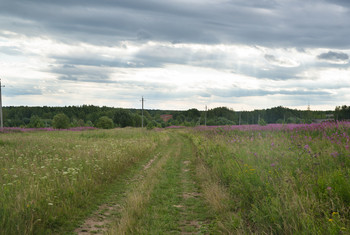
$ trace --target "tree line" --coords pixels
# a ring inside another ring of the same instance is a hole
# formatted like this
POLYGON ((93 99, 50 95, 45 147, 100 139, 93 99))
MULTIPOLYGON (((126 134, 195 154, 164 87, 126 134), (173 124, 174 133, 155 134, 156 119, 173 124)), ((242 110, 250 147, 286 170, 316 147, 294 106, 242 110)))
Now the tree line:
MULTIPOLYGON (((271 123, 310 123, 317 119, 328 119, 334 115, 334 118, 338 120, 350 119, 350 107, 345 105, 341 107, 336 107, 335 111, 316 111, 291 109, 280 106, 268 109, 264 109, 251 111, 235 111, 226 107, 218 107, 204 111, 200 111, 194 108, 185 111, 163 110, 144 110, 144 125, 150 128, 157 127, 165 127, 174 125, 179 126, 214 125, 233 125, 256 124, 264 125, 271 123), (171 119, 165 122, 160 116, 166 114, 172 115, 171 119)), ((139 109, 128 109, 108 107, 104 106, 102 107, 91 105, 83 105, 81 106, 49 107, 8 106, 3 108, 4 127, 28 127, 32 128, 49 127, 57 127, 58 123, 64 123, 64 127, 92 126, 100 128, 129 127, 141 127, 142 123, 142 111, 139 109)))

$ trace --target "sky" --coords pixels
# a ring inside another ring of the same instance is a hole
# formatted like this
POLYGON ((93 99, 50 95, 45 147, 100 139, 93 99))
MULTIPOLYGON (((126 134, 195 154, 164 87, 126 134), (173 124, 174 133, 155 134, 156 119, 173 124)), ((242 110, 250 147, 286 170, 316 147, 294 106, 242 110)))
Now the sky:
POLYGON ((346 0, 139 0, 61 0, 57 1, 39 0, 0 0, 0 76, 2 83, 2 102, 4 106, 45 106, 92 105, 129 108, 141 108, 141 97, 145 99, 145 109, 185 110, 195 108, 201 110, 224 106, 237 111, 269 108, 279 106, 305 110, 310 105, 311 110, 334 110, 335 106, 349 105, 350 99, 350 1, 346 0))

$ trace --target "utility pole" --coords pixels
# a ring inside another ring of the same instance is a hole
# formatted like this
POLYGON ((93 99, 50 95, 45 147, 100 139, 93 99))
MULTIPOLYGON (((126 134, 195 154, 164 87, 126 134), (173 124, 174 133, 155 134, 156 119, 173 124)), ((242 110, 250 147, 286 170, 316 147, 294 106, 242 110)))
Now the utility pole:
POLYGON ((3 119, 2 104, 2 97, 1 88, 6 86, 2 86, 1 81, 1 77, 0 79, 0 116, 1 120, 0 124, 1 122, 0 126, 2 132, 3 128, 3 119))
POLYGON ((143 115, 144 111, 144 101, 145 101, 142 95, 142 101, 141 99, 142 105, 142 129, 144 126, 144 113, 143 115))

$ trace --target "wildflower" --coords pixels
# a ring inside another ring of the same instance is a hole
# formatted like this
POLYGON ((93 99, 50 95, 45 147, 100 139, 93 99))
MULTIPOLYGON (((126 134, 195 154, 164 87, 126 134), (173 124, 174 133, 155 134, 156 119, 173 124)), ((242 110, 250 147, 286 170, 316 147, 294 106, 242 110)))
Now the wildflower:
POLYGON ((332 222, 333 222, 333 219, 330 219, 327 221, 332 222))
POLYGON ((335 158, 336 157, 340 154, 338 152, 334 152, 330 154, 332 155, 331 156, 335 158))
POLYGON ((331 190, 333 188, 331 187, 327 187, 327 190, 331 190))
POLYGON ((337 212, 332 212, 332 215, 336 215, 340 213, 337 212))
POLYGON ((273 163, 269 165, 271 166, 272 167, 273 167, 277 164, 273 163))
POLYGON ((307 143, 304 147, 304 149, 308 150, 309 149, 309 145, 307 143))
POLYGON ((53 206, 53 203, 48 203, 49 206, 53 206))

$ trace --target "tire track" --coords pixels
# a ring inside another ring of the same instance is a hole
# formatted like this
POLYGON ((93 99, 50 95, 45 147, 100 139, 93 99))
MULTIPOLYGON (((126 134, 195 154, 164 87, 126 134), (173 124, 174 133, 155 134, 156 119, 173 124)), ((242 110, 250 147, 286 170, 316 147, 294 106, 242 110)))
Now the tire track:
MULTIPOLYGON (((86 219, 82 225, 74 230, 75 233, 79 235, 98 234, 104 234, 110 228, 111 224, 122 211, 122 207, 121 203, 116 203, 117 198, 112 196, 109 200, 109 202, 101 205, 98 208, 91 216, 86 219)), ((124 182, 127 183, 134 182, 139 180, 143 178, 145 173, 159 157, 158 153, 151 159, 142 167, 142 171, 134 176, 129 182, 124 182)))

